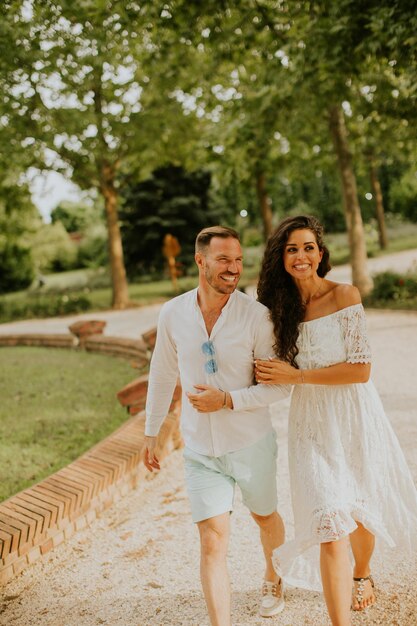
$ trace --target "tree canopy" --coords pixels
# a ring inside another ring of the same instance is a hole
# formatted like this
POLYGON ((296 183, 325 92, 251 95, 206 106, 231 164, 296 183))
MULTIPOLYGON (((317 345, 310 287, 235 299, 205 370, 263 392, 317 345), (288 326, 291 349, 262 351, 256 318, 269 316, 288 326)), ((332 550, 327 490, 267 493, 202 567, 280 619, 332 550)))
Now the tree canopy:
MULTIPOLYGON (((0 168, 4 178, 20 186, 29 167, 62 171, 84 190, 96 189, 102 199, 106 222, 114 307, 123 307, 129 302, 125 263, 130 274, 143 271, 150 253, 168 232, 190 242, 203 221, 223 217, 218 207, 227 207, 226 220, 233 225, 244 210, 266 239, 277 221, 289 212, 316 213, 329 229, 348 231, 354 282, 365 294, 372 284, 366 269, 366 247, 363 222, 376 216, 382 234, 384 207, 416 220, 417 191, 413 182, 416 169, 416 47, 417 17, 412 1, 318 0, 238 0, 207 1, 171 0, 138 3, 134 0, 85 0, 75 3, 64 0, 27 1, 5 0, 1 5, 0 128, 2 149, 0 168), (363 206, 364 191, 371 191, 376 207, 363 206), (211 188, 192 186, 205 177, 211 188)), ((53 216, 71 233, 84 219, 73 206, 69 212, 58 206, 53 216)), ((184 240, 184 258, 190 253, 184 240)))

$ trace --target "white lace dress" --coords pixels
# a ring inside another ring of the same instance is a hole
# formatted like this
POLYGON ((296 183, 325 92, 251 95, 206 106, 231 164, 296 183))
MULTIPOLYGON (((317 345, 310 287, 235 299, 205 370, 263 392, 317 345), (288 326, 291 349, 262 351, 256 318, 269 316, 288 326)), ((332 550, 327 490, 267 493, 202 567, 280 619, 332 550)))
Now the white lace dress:
MULTIPOLYGON (((404 547, 409 551, 417 548, 417 492, 398 441, 389 422, 374 384, 370 381, 364 384, 326 385, 296 385, 293 392, 289 418, 289 458, 291 489, 295 526, 295 539, 288 542, 274 552, 274 564, 281 569, 284 579, 288 584, 314 590, 321 590, 319 563, 319 543, 341 539, 356 529, 358 520, 381 541, 391 547, 404 547)), ((371 361, 363 307, 360 303, 318 319, 301 323, 296 362, 303 369, 321 368, 346 361, 350 363, 367 363, 371 361)))

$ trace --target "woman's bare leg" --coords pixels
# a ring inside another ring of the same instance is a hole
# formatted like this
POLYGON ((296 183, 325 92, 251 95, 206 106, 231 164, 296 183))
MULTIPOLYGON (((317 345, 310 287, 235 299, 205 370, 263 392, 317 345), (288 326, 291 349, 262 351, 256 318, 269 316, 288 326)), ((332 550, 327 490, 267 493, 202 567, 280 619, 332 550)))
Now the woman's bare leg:
POLYGON ((329 615, 333 626, 351 626, 350 610, 351 604, 352 572, 349 557, 348 544, 348 537, 337 541, 324 543, 320 545, 321 550, 320 557, 320 565, 324 595, 329 615))
MULTIPOLYGON (((357 522, 358 528, 349 536, 355 563, 353 576, 356 578, 365 578, 370 575, 370 561, 374 550, 375 542, 375 536, 367 530, 361 523, 357 522)), ((367 579, 364 583, 363 598, 359 603, 357 599, 357 582, 354 583, 354 591, 352 601, 352 608, 355 610, 362 610, 375 603, 375 594, 371 582, 367 579)))

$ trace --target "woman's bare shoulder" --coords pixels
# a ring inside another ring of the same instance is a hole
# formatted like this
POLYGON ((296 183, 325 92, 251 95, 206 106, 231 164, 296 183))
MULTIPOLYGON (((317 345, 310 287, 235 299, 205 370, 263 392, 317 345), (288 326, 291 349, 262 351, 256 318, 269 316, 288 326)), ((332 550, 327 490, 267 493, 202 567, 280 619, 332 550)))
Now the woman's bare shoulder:
POLYGON ((348 284, 339 283, 335 283, 335 286, 333 290, 333 294, 337 305, 338 310, 361 303, 361 298, 359 290, 355 286, 348 284))

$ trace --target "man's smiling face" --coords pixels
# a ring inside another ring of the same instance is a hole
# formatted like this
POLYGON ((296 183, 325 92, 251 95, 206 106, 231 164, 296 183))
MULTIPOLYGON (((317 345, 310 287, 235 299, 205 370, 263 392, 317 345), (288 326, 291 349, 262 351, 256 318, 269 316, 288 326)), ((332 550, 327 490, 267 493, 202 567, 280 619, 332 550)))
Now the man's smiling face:
POLYGON ((203 281, 217 293, 226 295, 232 293, 236 288, 240 278, 243 268, 243 257, 241 247, 239 241, 232 237, 223 238, 221 237, 213 237, 204 254, 200 253, 196 253, 196 260, 200 270, 200 281, 203 281))

